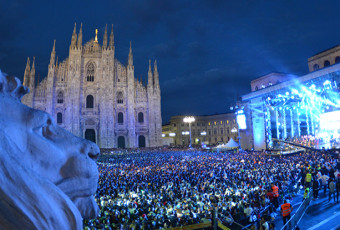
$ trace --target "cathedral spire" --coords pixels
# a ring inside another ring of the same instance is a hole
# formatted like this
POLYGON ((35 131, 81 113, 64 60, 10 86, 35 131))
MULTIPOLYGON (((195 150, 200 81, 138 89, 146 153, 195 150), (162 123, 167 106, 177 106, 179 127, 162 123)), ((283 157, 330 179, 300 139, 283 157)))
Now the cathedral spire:
POLYGON ((128 60, 128 64, 129 66, 133 66, 133 56, 132 49, 131 40, 130 43, 130 47, 128 60))
POLYGON ((30 61, 29 57, 28 57, 26 66, 24 75, 24 79, 23 84, 24 86, 28 86, 29 82, 30 68, 30 61))
POLYGON ((149 64, 148 77, 148 87, 151 87, 152 89, 153 85, 153 75, 151 67, 151 60, 149 60, 149 64))
POLYGON ((35 86, 35 57, 33 57, 33 61, 31 71, 30 71, 29 86, 30 90, 34 90, 33 89, 35 86))
POLYGON ((103 38, 103 48, 106 49, 107 47, 107 38, 108 40, 107 33, 107 23, 106 25, 103 38))
POLYGON ((77 46, 79 48, 83 47, 82 46, 82 22, 81 24, 78 37, 77 46))
POLYGON ((110 35, 109 48, 112 49, 114 48, 114 37, 113 24, 112 25, 111 34, 110 35))
POLYGON ((31 70, 31 75, 33 71, 35 74, 35 57, 33 57, 32 67, 31 70))
POLYGON ((53 48, 51 53, 50 62, 50 66, 54 65, 55 61, 55 46, 56 40, 54 40, 53 48))
POLYGON ((71 44, 71 48, 74 48, 76 45, 77 40, 76 27, 76 23, 75 23, 73 32, 72 37, 71 44))
POLYGON ((157 62, 155 59, 154 66, 154 84, 155 88, 159 88, 159 76, 157 68, 157 62))

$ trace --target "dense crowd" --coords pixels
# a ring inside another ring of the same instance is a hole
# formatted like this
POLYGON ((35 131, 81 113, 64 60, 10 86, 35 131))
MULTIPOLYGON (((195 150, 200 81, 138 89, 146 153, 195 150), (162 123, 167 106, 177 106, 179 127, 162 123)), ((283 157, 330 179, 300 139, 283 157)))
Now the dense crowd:
POLYGON ((281 197, 289 184, 302 177, 301 184, 306 185, 306 173, 312 172, 316 179, 319 174, 330 176, 336 169, 338 161, 334 156, 317 152, 309 152, 304 154, 281 157, 271 157, 259 152, 234 152, 220 153, 195 150, 176 150, 155 149, 151 150, 140 150, 103 154, 98 164, 100 174, 99 185, 96 195, 96 200, 101 210, 100 215, 97 219, 84 221, 84 229, 163 229, 207 222, 211 221, 213 208, 215 207, 220 218, 227 223, 233 221, 246 225, 250 223, 256 223, 263 228, 273 228, 272 221, 279 208, 279 203, 275 193, 276 186, 281 197))

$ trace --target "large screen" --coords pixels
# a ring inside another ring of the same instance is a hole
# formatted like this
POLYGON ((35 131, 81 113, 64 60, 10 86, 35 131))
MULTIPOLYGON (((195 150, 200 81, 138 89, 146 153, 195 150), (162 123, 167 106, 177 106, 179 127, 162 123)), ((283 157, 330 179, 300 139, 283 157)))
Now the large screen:
POLYGON ((245 114, 238 114, 236 118, 237 118, 237 121, 239 129, 247 129, 246 123, 246 119, 245 114))
POLYGON ((335 111, 326 113, 320 115, 320 130, 323 131, 335 131, 340 130, 340 111, 335 111))

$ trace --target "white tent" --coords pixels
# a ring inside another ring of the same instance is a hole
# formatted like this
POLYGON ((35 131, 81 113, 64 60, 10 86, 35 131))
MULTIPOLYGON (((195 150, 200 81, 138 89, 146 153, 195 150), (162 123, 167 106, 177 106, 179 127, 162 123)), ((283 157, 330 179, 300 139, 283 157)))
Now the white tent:
POLYGON ((225 147, 230 148, 235 148, 239 147, 238 143, 237 142, 232 139, 234 138, 231 138, 227 144, 226 143, 225 147))
POLYGON ((230 149, 239 147, 238 143, 236 142, 231 138, 228 143, 224 145, 225 144, 219 145, 214 148, 213 149, 217 151, 230 150, 230 149))

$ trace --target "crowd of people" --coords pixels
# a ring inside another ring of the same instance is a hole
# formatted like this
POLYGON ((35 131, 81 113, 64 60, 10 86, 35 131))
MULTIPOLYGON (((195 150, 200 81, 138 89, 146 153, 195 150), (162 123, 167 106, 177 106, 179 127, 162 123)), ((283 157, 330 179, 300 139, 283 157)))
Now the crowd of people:
POLYGON ((264 152, 243 151, 237 152, 208 152, 200 150, 184 150, 150 149, 149 150, 119 151, 104 153, 98 163, 100 175, 98 189, 96 195, 96 200, 101 210, 98 218, 84 221, 84 229, 162 229, 211 222, 213 209, 217 212, 220 219, 231 226, 235 222, 244 225, 253 224, 262 229, 274 229, 273 218, 280 213, 280 206, 287 197, 282 197, 288 185, 301 179, 301 186, 314 188, 314 182, 322 180, 324 174, 335 181, 339 174, 335 174, 338 163, 338 157, 318 152, 309 152, 302 154, 288 156, 274 157, 267 156, 264 152), (309 177, 308 173, 312 173, 312 181, 309 177))

